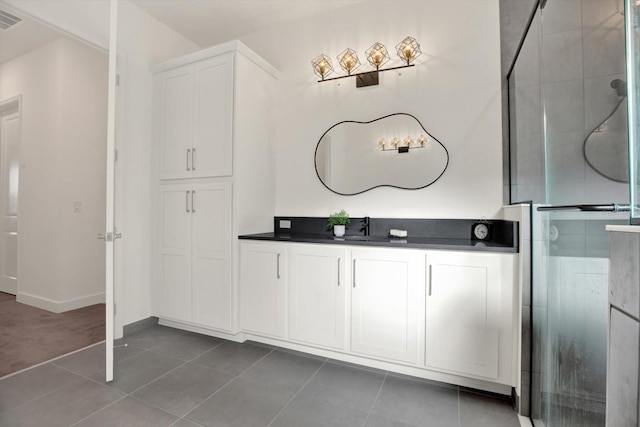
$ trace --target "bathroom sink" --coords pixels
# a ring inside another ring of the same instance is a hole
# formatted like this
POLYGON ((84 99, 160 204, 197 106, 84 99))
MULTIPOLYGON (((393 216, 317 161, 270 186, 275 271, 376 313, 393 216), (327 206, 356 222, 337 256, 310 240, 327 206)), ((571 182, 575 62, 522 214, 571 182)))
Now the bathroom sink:
POLYGON ((358 241, 366 241, 375 240, 375 237, 371 236, 366 236, 354 235, 352 236, 348 236, 334 237, 335 240, 358 241))

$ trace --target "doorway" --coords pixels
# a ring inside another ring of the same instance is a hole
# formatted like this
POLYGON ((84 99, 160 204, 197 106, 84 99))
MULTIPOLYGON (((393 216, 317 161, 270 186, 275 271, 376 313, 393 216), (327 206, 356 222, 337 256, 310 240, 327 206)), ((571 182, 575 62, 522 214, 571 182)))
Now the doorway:
POLYGON ((1 227, 0 236, 1 257, 0 262, 0 291, 13 295, 17 294, 18 266, 17 262, 18 244, 18 192, 19 170, 19 154, 21 122, 20 117, 20 97, 0 103, 0 220, 1 227))
POLYGON ((0 30, 0 128, 2 139, 0 146, 0 282, 0 316, 4 316, 0 333, 0 358, 8 368, 0 371, 0 377, 16 371, 104 340, 105 334, 105 244, 95 237, 104 229, 105 219, 108 53, 20 14, 20 22, 8 29, 0 30), (19 363, 9 363, 8 358, 16 359, 19 363))

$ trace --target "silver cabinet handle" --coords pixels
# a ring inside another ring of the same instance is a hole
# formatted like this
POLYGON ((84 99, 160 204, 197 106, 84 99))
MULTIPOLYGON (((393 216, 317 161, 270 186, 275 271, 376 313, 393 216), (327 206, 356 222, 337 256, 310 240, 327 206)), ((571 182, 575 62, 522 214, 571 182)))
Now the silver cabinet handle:
POLYGON ((189 213, 190 213, 189 206, 189 195, 190 191, 187 190, 186 193, 186 197, 185 201, 186 207, 186 212, 189 213))
POLYGON ((197 212, 196 211, 194 207, 194 203, 195 195, 196 191, 194 190, 190 193, 192 194, 191 201, 191 212, 193 213, 197 212))
POLYGON ((356 288, 356 259, 354 259, 353 262, 353 271, 352 275, 353 281, 353 288, 356 288))
POLYGON ((186 161, 186 170, 189 171, 191 170, 189 164, 189 160, 191 151, 192 150, 188 148, 187 150, 186 161))
POLYGON ((429 265, 428 276, 429 285, 428 286, 428 296, 431 296, 432 294, 432 265, 429 265))
POLYGON ((338 288, 341 284, 340 279, 340 264, 341 258, 338 258, 337 261, 337 282, 338 288))
POLYGON ((196 169, 196 165, 195 160, 196 149, 194 148, 192 148, 191 155, 191 166, 193 171, 197 170, 196 169))
POLYGON ((280 279, 280 258, 281 254, 279 253, 277 253, 277 279, 280 279))

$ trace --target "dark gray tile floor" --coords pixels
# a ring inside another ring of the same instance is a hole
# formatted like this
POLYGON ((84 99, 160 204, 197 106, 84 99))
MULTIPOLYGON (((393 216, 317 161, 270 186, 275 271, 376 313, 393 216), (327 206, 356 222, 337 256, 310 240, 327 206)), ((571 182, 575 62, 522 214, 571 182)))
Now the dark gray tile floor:
POLYGON ((99 345, 0 380, 0 427, 75 426, 273 427, 471 427, 519 427, 518 419, 510 403, 504 400, 452 386, 414 379, 263 345, 235 343, 156 325, 117 342, 115 355, 115 380, 109 384, 104 381, 104 344, 99 345))

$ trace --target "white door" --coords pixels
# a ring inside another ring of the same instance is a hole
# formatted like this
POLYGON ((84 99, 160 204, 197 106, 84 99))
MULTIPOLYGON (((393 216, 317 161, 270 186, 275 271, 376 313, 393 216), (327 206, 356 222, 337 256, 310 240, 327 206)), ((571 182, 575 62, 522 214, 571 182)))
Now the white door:
POLYGON ((162 123, 162 128, 158 130, 161 156, 159 160, 161 164, 161 179, 187 178, 192 176, 192 167, 193 155, 191 151, 192 141, 192 107, 193 65, 182 67, 167 71, 156 76, 156 82, 160 95, 159 105, 157 105, 159 118, 158 123, 162 123))
POLYGON ((499 353, 501 265, 499 255, 472 254, 448 251, 450 252, 430 252, 427 257, 428 281, 426 315, 426 366, 454 372, 496 379, 498 375, 498 357, 499 353))
POLYGON ((105 328, 106 332, 105 343, 106 350, 105 379, 108 383, 113 380, 113 374, 114 316, 115 312, 114 293, 114 239, 118 237, 115 233, 114 215, 115 211, 115 151, 117 76, 117 10, 118 0, 110 0, 110 16, 109 23, 110 27, 109 46, 108 98, 107 123, 106 206, 105 232, 103 236, 106 245, 105 256, 105 328))
POLYGON ((17 289, 18 214, 19 151, 21 124, 18 100, 0 106, 0 208, 2 225, 0 237, 0 291, 16 295, 17 289))
POLYGON ((227 54, 197 63, 194 67, 194 91, 193 96, 194 102, 193 143, 191 147, 192 171, 194 177, 232 176, 232 142, 234 81, 233 76, 233 54, 227 54))
POLYGON ((352 292, 352 325, 351 348, 353 352, 416 364, 418 355, 418 318, 420 311, 420 289, 424 287, 424 275, 419 273, 424 270, 424 265, 418 253, 408 250, 385 251, 377 250, 353 250, 352 292))
POLYGON ((192 226, 192 321, 213 328, 231 331, 232 324, 231 247, 232 238, 231 221, 231 182, 193 184, 191 196, 192 226))
POLYGON ((241 246, 240 306, 240 317, 241 329, 248 331, 283 338, 285 333, 285 277, 286 267, 285 246, 277 244, 256 244, 242 242, 241 246))
POLYGON ((348 285, 346 281, 345 249, 319 246, 291 245, 289 253, 289 285, 288 298, 289 312, 289 338, 301 342, 339 349, 345 349, 345 290, 348 285))
POLYGON ((161 189, 160 203, 161 215, 160 221, 161 227, 161 256, 160 282, 161 296, 160 309, 163 316, 174 320, 191 321, 192 294, 191 289, 192 272, 191 259, 193 205, 194 199, 192 192, 192 186, 188 184, 175 184, 173 185, 163 185, 161 189))

